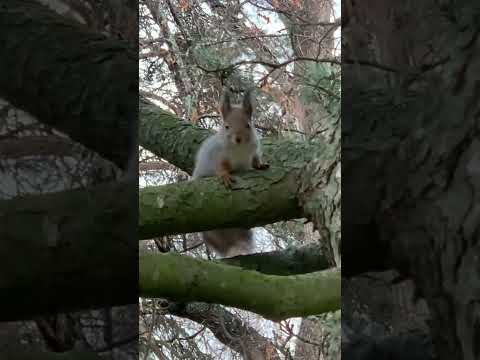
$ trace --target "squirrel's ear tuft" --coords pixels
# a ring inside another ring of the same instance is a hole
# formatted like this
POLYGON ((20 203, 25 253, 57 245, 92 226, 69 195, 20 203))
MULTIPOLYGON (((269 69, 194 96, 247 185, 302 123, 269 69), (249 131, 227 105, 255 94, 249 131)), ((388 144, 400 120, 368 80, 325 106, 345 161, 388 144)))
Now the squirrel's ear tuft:
POLYGON ((226 90, 223 95, 220 110, 223 117, 224 118, 230 113, 232 108, 231 106, 230 99, 230 95, 228 91, 229 90, 226 90))
POLYGON ((245 112, 249 117, 252 115, 253 109, 251 95, 252 91, 249 89, 250 90, 246 90, 244 95, 242 107, 245 112))

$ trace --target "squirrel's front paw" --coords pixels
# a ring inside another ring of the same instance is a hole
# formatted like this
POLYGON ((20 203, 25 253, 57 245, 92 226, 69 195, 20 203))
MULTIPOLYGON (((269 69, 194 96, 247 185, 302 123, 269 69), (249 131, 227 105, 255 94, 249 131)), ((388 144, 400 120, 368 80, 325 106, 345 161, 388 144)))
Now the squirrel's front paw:
POLYGON ((267 163, 260 163, 262 164, 258 164, 255 168, 255 169, 260 170, 265 170, 269 168, 269 164, 267 163))
POLYGON ((235 180, 230 174, 224 174, 219 177, 223 180, 222 181, 226 187, 231 188, 232 184, 236 181, 235 180))

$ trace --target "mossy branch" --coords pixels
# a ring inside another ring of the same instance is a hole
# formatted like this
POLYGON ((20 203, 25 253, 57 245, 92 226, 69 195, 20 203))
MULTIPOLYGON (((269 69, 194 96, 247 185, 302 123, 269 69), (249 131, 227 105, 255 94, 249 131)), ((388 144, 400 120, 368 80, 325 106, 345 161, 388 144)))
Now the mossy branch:
POLYGON ((327 269, 331 267, 326 256, 322 252, 322 247, 318 244, 312 244, 305 246, 288 248, 284 250, 267 252, 247 255, 243 255, 230 258, 225 258, 218 261, 229 265, 240 267, 244 269, 254 270, 265 274, 282 275, 293 275, 319 271, 327 269))
POLYGON ((219 180, 210 178, 142 189, 139 194, 139 239, 144 239, 171 234, 188 233, 224 227, 241 226, 253 227, 288 219, 297 218, 302 216, 295 197, 295 182, 285 170, 276 168, 266 171, 251 171, 236 177, 236 182, 231 189, 226 188, 219 180))
POLYGON ((340 308, 341 279, 339 270, 328 270, 300 275, 284 276, 268 275, 236 267, 193 258, 176 254, 156 254, 140 256, 140 263, 139 284, 141 297, 158 297, 181 302, 197 301, 211 303, 218 303, 251 311, 273 320, 278 321, 286 318, 307 316, 336 310, 340 308))
MULTIPOLYGON (((193 170, 195 154, 201 144, 214 131, 203 129, 182 120, 175 115, 143 100, 140 100, 139 116, 140 120, 139 131, 139 142, 141 146, 190 174, 193 170)), ((307 141, 295 141, 287 139, 278 139, 262 138, 261 143, 264 159, 272 165, 286 169, 298 169, 315 159, 331 156, 330 151, 327 151, 328 144, 318 138, 307 141)))

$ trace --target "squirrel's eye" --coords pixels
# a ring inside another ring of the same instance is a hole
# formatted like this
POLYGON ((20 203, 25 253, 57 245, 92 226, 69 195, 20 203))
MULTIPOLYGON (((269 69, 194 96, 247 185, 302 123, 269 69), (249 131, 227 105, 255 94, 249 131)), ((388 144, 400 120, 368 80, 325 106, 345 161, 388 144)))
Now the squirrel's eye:
POLYGON ((246 128, 249 129, 250 128, 250 124, 246 124, 246 128))
POLYGON ((229 130, 228 129, 231 127, 229 125, 225 125, 225 129, 229 130))

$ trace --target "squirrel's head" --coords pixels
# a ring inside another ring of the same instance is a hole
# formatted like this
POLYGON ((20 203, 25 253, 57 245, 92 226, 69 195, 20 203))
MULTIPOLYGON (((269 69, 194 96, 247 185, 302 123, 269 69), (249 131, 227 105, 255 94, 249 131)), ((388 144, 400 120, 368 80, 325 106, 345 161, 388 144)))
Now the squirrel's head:
POLYGON ((254 126, 252 122, 252 115, 253 109, 251 99, 250 91, 246 91, 241 105, 231 105, 230 98, 228 91, 223 94, 223 100, 221 106, 221 113, 223 120, 223 130, 229 143, 237 145, 249 143, 254 140, 255 133, 254 132, 254 126))

